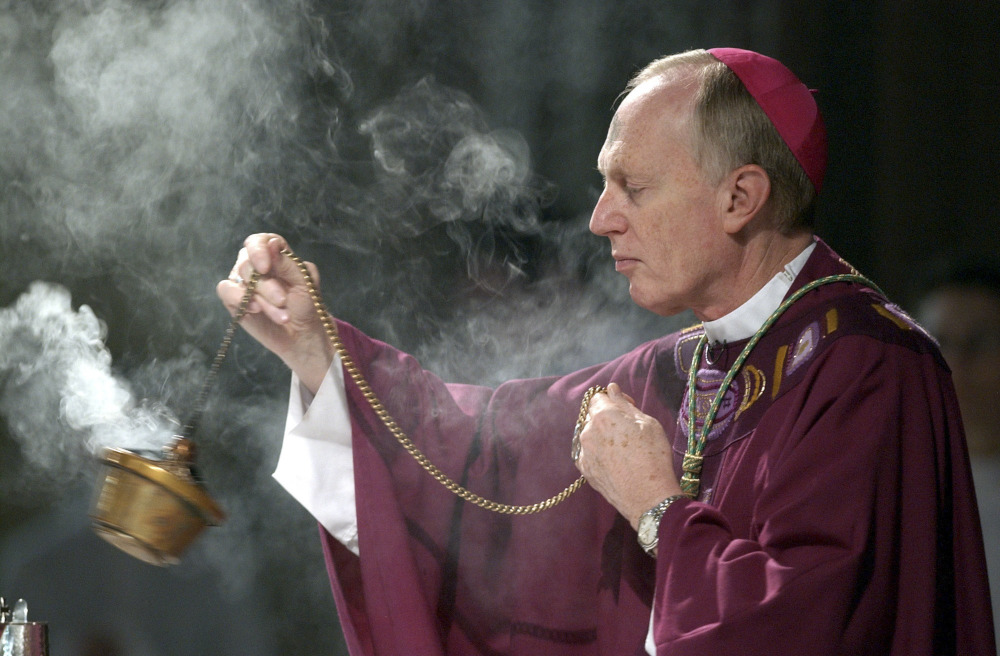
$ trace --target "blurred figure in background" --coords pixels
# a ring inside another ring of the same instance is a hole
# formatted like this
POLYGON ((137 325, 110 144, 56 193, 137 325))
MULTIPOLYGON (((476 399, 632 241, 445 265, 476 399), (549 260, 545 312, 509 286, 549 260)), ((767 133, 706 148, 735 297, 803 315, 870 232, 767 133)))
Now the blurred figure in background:
POLYGON ((969 448, 987 555, 995 624, 1000 631, 1000 500, 1000 262, 980 262, 957 265, 934 279, 919 304, 919 317, 927 329, 938 339, 942 352, 952 371, 969 448))

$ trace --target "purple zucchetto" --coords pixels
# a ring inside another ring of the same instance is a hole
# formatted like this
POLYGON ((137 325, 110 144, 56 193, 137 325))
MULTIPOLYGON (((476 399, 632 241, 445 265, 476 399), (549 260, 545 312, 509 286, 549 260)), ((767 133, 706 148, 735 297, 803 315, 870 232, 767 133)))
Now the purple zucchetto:
POLYGON ((728 67, 740 80, 765 113, 804 170, 817 192, 821 189, 827 162, 827 144, 825 128, 812 92, 790 70, 777 60, 752 51, 734 48, 715 48, 707 51, 728 67))

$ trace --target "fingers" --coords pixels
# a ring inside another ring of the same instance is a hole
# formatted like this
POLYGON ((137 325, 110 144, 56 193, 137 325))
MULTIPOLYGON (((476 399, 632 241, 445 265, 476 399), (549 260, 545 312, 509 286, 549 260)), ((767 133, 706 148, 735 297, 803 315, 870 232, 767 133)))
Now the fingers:
MULTIPOLYGON (((246 239, 237 259, 234 271, 237 281, 241 278, 245 280, 256 272, 260 276, 259 293, 276 306, 284 305, 284 296, 289 288, 305 284, 301 269, 296 261, 281 252, 286 249, 290 250, 285 239, 273 233, 262 233, 250 236, 246 239), (272 280, 283 284, 273 284, 272 280)), ((314 284, 318 285, 319 280, 318 271, 314 264, 306 261, 305 266, 314 284)))
MULTIPOLYGON (((265 313, 273 322, 282 323, 288 321, 288 314, 284 307, 284 296, 282 292, 272 293, 271 296, 279 298, 283 301, 277 304, 269 300, 259 293, 261 285, 259 283, 255 294, 246 307, 246 314, 265 313)), ((217 294, 231 315, 235 316, 242 302, 247 290, 245 280, 239 283, 231 277, 218 283, 216 288, 217 294)))
POLYGON ((295 263, 281 253, 288 243, 280 236, 272 233, 259 233, 246 238, 227 279, 219 282, 217 286, 217 293, 231 314, 235 314, 246 292, 247 283, 256 275, 257 281, 254 296, 246 308, 248 314, 262 313, 276 323, 287 323, 290 317, 286 307, 289 291, 294 285, 304 285, 301 273, 295 263))
POLYGON ((582 456, 587 450, 586 445, 601 442, 613 446, 619 437, 623 437, 627 427, 638 424, 641 418, 645 416, 637 406, 631 396, 623 392, 618 384, 611 382, 603 393, 594 394, 591 398, 587 409, 585 422, 577 427, 571 445, 571 452, 574 461, 582 473, 589 466, 585 463, 581 466, 581 460, 588 460, 582 456))
POLYGON ((235 315, 245 289, 231 278, 218 282, 216 289, 217 295, 231 315, 235 315))
POLYGON ((287 242, 280 236, 270 233, 253 234, 246 239, 238 254, 236 262, 228 278, 237 284, 245 284, 254 274, 258 274, 262 282, 269 278, 285 278, 297 268, 280 252, 287 247, 287 242))
MULTIPOLYGON (((227 279, 237 285, 244 286, 256 274, 258 281, 257 289, 258 295, 277 307, 283 306, 290 287, 305 286, 305 281, 298 263, 283 253, 288 247, 285 239, 272 233, 262 233, 248 236, 227 279)), ((305 266, 314 283, 318 283, 318 271, 314 264, 306 262, 305 266)))
MULTIPOLYGON (((281 254, 281 250, 288 247, 287 243, 282 236, 272 233, 259 233, 250 236, 245 240, 241 255, 245 252, 247 261, 245 266, 249 264, 250 270, 245 272, 257 271, 262 275, 272 274, 272 267, 286 259, 281 254)), ((241 268, 240 273, 244 278, 248 277, 241 268)))
POLYGON ((632 397, 622 391, 620 387, 617 383, 612 382, 607 387, 605 394, 597 394, 592 398, 590 406, 588 410, 588 418, 596 413, 612 408, 616 408, 623 410, 630 408, 637 409, 637 405, 632 397))

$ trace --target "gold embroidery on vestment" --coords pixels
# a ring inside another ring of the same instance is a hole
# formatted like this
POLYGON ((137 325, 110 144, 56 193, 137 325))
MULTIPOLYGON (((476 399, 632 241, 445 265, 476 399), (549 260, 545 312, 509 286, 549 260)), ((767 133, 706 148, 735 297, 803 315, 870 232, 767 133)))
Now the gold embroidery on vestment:
POLYGON ((838 329, 838 314, 836 308, 831 308, 826 314, 826 334, 829 335, 838 329))
POLYGON ((743 369, 742 374, 744 385, 744 391, 743 398, 735 417, 738 418, 742 412, 748 409, 762 396, 766 386, 766 378, 762 371, 752 365, 748 365, 743 369))
POLYGON ((686 375, 690 372, 690 367, 684 358, 680 356, 684 346, 688 342, 699 339, 701 335, 700 331, 694 334, 685 334, 686 332, 691 333, 696 328, 702 327, 699 325, 682 331, 682 336, 679 338, 675 347, 677 355, 676 359, 677 365, 683 374, 686 375))
POLYGON ((872 306, 879 314, 893 322, 898 328, 905 330, 910 330, 910 326, 901 318, 891 312, 884 306, 880 304, 872 304, 872 306))
POLYGON ((775 363, 773 381, 774 379, 774 386, 772 390, 772 399, 776 398, 778 392, 781 386, 783 370, 786 357, 789 348, 787 345, 783 345, 778 349, 775 363))

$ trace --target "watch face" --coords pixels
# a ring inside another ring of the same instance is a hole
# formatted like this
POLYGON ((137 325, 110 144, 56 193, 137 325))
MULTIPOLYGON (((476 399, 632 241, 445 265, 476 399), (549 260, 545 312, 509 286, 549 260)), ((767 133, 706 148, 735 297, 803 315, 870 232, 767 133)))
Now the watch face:
POLYGON ((638 540, 641 546, 645 547, 649 547, 656 543, 657 539, 658 526, 659 522, 657 522, 652 514, 645 514, 639 519, 638 530, 638 540))

